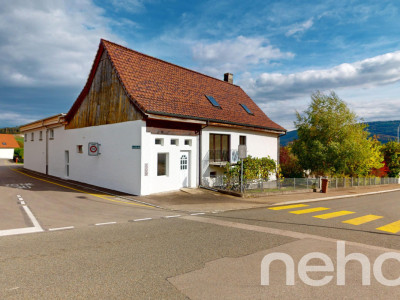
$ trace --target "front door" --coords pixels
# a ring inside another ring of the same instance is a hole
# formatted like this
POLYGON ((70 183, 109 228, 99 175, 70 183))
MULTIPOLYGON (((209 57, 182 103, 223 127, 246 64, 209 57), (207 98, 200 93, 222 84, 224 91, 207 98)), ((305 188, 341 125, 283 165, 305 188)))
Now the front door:
POLYGON ((181 186, 184 187, 189 187, 189 152, 181 152, 180 161, 180 172, 181 186))

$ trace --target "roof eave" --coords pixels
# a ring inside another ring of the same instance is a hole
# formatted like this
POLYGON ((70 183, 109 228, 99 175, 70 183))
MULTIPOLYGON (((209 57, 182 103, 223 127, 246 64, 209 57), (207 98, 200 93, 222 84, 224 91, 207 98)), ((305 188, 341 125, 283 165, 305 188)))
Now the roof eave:
POLYGON ((263 126, 241 123, 234 122, 222 120, 213 119, 198 117, 189 116, 177 114, 169 113, 154 111, 147 111, 146 113, 153 115, 157 115, 164 116, 173 117, 181 119, 191 120, 195 121, 192 123, 198 123, 198 121, 203 121, 207 123, 205 124, 209 124, 210 122, 218 124, 222 124, 233 125, 247 128, 248 129, 254 128, 278 134, 286 133, 286 129, 280 129, 263 126))

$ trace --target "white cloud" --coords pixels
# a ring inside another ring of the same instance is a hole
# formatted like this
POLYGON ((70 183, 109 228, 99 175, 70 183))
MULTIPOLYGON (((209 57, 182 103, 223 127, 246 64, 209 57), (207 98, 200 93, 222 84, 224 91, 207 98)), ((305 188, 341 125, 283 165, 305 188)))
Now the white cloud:
POLYGON ((303 33, 307 30, 311 28, 313 25, 313 18, 311 18, 309 19, 303 23, 299 24, 295 24, 291 29, 287 31, 285 35, 289 37, 290 36, 297 35, 303 33))
POLYGON ((133 13, 142 12, 145 8, 144 4, 144 0, 112 0, 112 3, 114 7, 117 11, 123 10, 124 11, 128 11, 133 13))
POLYGON ((345 88, 356 88, 358 87, 367 88, 394 83, 400 81, 400 50, 353 63, 345 63, 329 69, 317 70, 310 70, 302 72, 285 75, 280 73, 264 73, 253 79, 250 75, 243 79, 242 84, 245 90, 252 96, 260 101, 269 101, 289 99, 308 95, 317 90, 325 90, 345 88))
POLYGON ((58 1, 42 0, 28 1, 14 0, 4 2, 0 11, 0 38, 2 42, 0 46, 0 85, 29 86, 38 86, 55 85, 60 86, 83 85, 91 66, 101 37, 120 41, 115 35, 111 34, 107 25, 111 21, 103 16, 103 10, 95 5, 89 0, 62 0, 58 1))
POLYGON ((291 58, 295 55, 289 52, 282 52, 277 48, 269 44, 267 40, 263 38, 249 38, 242 36, 238 36, 237 38, 208 44, 202 43, 196 43, 192 48, 193 57, 200 65, 204 72, 214 76, 219 76, 226 72, 243 72, 250 66, 262 64, 267 64, 274 60, 286 58, 291 58))
POLYGON ((0 115, 0 122, 4 123, 5 124, 9 124, 6 126, 18 126, 22 124, 25 124, 30 123, 38 119, 38 116, 35 115, 33 116, 10 111, 2 111, 0 115))

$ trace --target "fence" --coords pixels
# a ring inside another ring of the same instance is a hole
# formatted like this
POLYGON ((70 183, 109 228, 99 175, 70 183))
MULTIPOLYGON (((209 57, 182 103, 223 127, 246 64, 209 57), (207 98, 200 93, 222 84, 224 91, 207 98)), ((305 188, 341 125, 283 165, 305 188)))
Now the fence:
MULTIPOLYGON (((261 180, 248 180, 243 183, 243 191, 246 193, 252 193, 301 190, 309 190, 314 189, 319 190, 321 187, 321 178, 283 178, 285 179, 267 181, 261 180)), ((368 186, 392 184, 400 184, 399 178, 387 177, 356 177, 352 178, 328 178, 328 189, 349 188, 363 186, 368 186)), ((211 178, 203 178, 202 185, 206 187, 211 187, 223 190, 239 192, 241 191, 241 186, 239 178, 228 179, 224 176, 218 176, 211 178)))

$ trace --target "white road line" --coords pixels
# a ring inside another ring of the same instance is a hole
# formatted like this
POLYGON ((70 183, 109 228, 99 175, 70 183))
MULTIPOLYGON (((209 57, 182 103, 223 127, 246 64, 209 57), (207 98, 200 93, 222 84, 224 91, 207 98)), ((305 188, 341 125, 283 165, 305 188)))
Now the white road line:
POLYGON ((0 237, 3 236, 17 235, 22 234, 38 232, 42 232, 44 230, 34 227, 26 227, 28 228, 23 228, 4 230, 0 230, 0 237))
POLYGON ((74 226, 69 226, 67 227, 54 228, 50 228, 47 230, 51 231, 55 231, 64 230, 74 229, 74 226))
POLYGON ((18 195, 16 196, 19 198, 22 196, 18 195))
POLYGON ((20 201, 21 206, 22 205, 26 205, 27 204, 23 201, 20 201))
POLYGON ((99 226, 106 225, 115 224, 118 222, 106 222, 102 223, 97 223, 93 225, 99 226))
POLYGON ((26 213, 30 219, 35 228, 40 229, 42 232, 43 230, 39 223, 31 211, 28 206, 22 206, 26 213))
POLYGON ((141 219, 137 219, 133 220, 134 222, 141 221, 152 220, 152 218, 143 218, 141 219))
POLYGON ((179 217, 182 215, 174 215, 170 216, 166 216, 163 218, 172 218, 179 217))
POLYGON ((206 213, 191 213, 193 214, 189 214, 193 216, 198 215, 203 215, 206 213))

